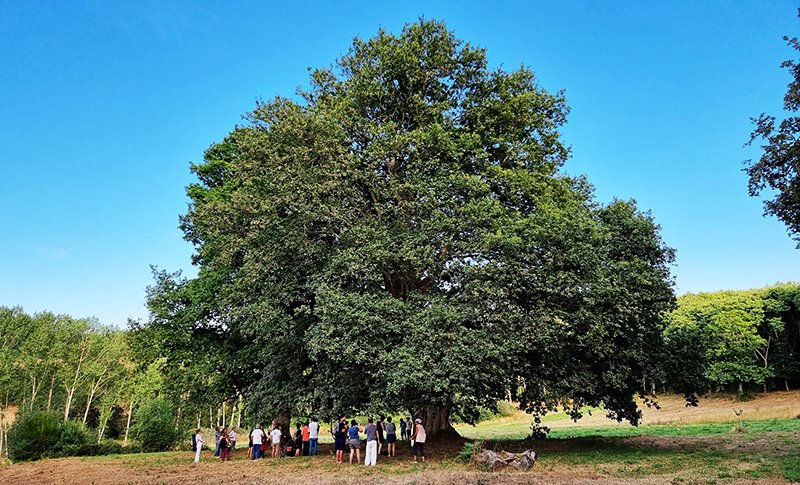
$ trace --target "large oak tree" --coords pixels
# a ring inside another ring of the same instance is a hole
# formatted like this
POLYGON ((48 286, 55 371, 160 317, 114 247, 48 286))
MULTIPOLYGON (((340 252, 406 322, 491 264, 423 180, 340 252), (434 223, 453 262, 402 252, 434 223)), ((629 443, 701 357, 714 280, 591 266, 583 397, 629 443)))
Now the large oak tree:
POLYGON ((511 71, 488 68, 484 50, 458 40, 441 22, 421 20, 395 35, 382 30, 369 40, 355 39, 352 48, 329 68, 312 70, 310 84, 296 99, 278 98, 260 103, 226 139, 208 149, 203 163, 192 166, 200 181, 187 189, 192 202, 181 227, 195 247, 200 276, 189 282, 162 277, 152 289, 150 328, 177 329, 184 335, 218 335, 222 346, 235 336, 237 368, 229 370, 243 386, 241 369, 253 369, 245 374, 251 416, 288 418, 294 413, 374 412, 404 410, 423 418, 431 434, 449 430, 451 409, 468 418, 510 393, 527 409, 541 413, 556 406, 572 408, 577 416, 582 405, 604 405, 612 417, 637 423, 640 415, 632 396, 661 351, 662 317, 675 304, 669 268, 674 254, 660 239, 657 225, 632 202, 595 203, 587 180, 560 172, 570 153, 558 131, 569 111, 562 93, 547 93, 527 66, 511 71))

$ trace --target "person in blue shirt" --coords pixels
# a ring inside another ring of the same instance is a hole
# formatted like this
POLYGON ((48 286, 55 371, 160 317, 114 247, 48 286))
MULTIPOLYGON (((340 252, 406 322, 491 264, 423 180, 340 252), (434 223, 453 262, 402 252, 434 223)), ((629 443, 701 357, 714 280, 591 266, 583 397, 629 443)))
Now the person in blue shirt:
POLYGON ((360 452, 360 442, 359 433, 362 431, 355 419, 351 420, 351 425, 348 429, 349 440, 350 458, 350 464, 352 464, 354 450, 357 457, 357 463, 360 464, 361 463, 360 452))

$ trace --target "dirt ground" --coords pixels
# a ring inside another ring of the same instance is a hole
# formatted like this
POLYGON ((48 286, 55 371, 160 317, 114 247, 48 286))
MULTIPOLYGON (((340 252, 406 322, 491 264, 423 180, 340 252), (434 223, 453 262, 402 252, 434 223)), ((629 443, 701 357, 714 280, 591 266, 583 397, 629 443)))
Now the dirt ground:
MULTIPOLYGON (((55 459, 0 466, 0 484, 81 484, 106 485, 129 484, 260 484, 267 483, 296 484, 364 484, 368 483, 434 485, 465 484, 629 484, 644 485, 673 483, 674 474, 650 475, 639 478, 617 478, 602 474, 588 466, 540 467, 538 463, 530 472, 507 471, 496 473, 477 472, 457 463, 455 458, 464 443, 462 438, 426 444, 428 464, 411 464, 411 447, 406 443, 398 443, 398 456, 391 458, 380 456, 376 467, 332 463, 331 444, 320 444, 320 456, 309 457, 249 460, 244 457, 246 450, 236 450, 232 462, 222 463, 213 458, 213 451, 203 451, 201 463, 193 464, 193 452, 175 452, 155 454, 55 459)), ((775 392, 749 402, 735 402, 728 398, 703 399, 699 408, 686 408, 680 398, 661 399, 661 410, 644 409, 645 423, 656 424, 735 420, 734 409, 741 412, 744 419, 766 418, 800 412, 800 390, 782 393, 775 392)), ((737 450, 781 453, 781 443, 767 437, 757 439, 733 433, 724 435, 684 436, 639 436, 615 439, 641 448, 737 450)), ((537 453, 568 453, 571 446, 580 447, 579 439, 546 441, 537 445, 537 453)), ((738 485, 747 483, 770 484, 787 484, 787 480, 764 477, 757 480, 727 478, 718 482, 738 485)), ((579 426, 602 426, 615 425, 599 412, 578 422, 579 426)), ((577 424, 567 421, 548 423, 551 427, 577 424)), ((799 434, 790 438, 795 443, 800 442, 799 434)))
MULTIPOLYGON (((508 471, 493 473, 472 471, 452 464, 453 450, 442 450, 434 446, 429 447, 431 458, 426 465, 409 463, 410 450, 400 449, 400 454, 395 458, 380 457, 376 468, 354 464, 334 465, 327 446, 323 455, 309 458, 290 458, 246 460, 242 450, 237 451, 233 461, 224 464, 213 458, 213 451, 204 451, 200 464, 192 464, 193 452, 176 452, 160 454, 159 461, 148 457, 70 458, 18 464, 0 467, 0 484, 88 484, 103 485, 136 484, 194 485, 201 484, 365 484, 379 483, 383 484, 448 485, 462 484, 489 485, 546 484, 660 485, 673 483, 673 474, 628 479, 609 477, 585 467, 541 468, 535 467, 529 472, 508 471), (448 452, 448 458, 435 458, 442 451, 448 452)), ((647 446, 675 446, 673 437, 636 437, 631 440, 647 446)), ((787 484, 786 479, 762 478, 756 482, 761 485, 787 484)), ((755 482, 751 479, 745 480, 727 479, 723 483, 736 485, 755 482)), ((697 446, 697 437, 690 443, 697 446)))

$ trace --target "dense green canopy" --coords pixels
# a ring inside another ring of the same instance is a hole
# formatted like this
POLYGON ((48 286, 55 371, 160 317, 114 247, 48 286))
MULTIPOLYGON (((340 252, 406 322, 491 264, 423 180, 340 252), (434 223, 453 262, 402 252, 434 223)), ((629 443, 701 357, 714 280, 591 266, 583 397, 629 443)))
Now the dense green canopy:
POLYGON ((779 387, 788 390, 791 383, 800 382, 800 287, 792 282, 759 289, 710 293, 687 294, 678 298, 679 307, 668 316, 666 334, 668 357, 665 367, 665 384, 669 387, 702 391, 714 388, 720 390, 735 384, 742 393, 746 384, 762 385, 764 391, 779 387))
POLYGON ((212 371, 246 388, 251 416, 288 418, 292 413, 405 410, 424 418, 432 433, 449 429, 448 414, 454 406, 466 418, 510 393, 528 409, 541 412, 554 406, 604 405, 615 419, 639 420, 633 396, 661 352, 663 314, 675 306, 670 273, 673 251, 662 243, 652 217, 637 210, 634 202, 614 201, 605 207, 593 201, 591 184, 559 171, 569 154, 558 133, 569 111, 562 93, 547 93, 527 66, 511 71, 488 69, 484 50, 458 40, 441 22, 421 20, 396 35, 382 31, 368 40, 356 39, 350 51, 329 68, 312 71, 310 87, 296 99, 280 98, 260 103, 224 141, 207 149, 204 163, 191 166, 200 181, 187 189, 192 202, 181 226, 197 250, 198 277, 190 282, 161 273, 150 293, 151 331, 184 333, 187 346, 195 335, 218 337, 202 339, 203 358, 177 351, 172 366, 205 368, 201 360, 211 354, 219 361, 212 371))

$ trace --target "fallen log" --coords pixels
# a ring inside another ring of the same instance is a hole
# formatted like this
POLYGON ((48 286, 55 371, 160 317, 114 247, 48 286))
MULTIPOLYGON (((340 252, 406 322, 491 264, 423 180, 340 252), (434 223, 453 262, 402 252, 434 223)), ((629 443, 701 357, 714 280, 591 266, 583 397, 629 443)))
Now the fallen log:
POLYGON ((532 468, 536 460, 536 452, 532 450, 527 450, 521 453, 512 453, 504 451, 498 452, 483 449, 475 455, 475 459, 478 464, 484 466, 492 471, 497 471, 510 466, 519 469, 528 469, 532 468))

